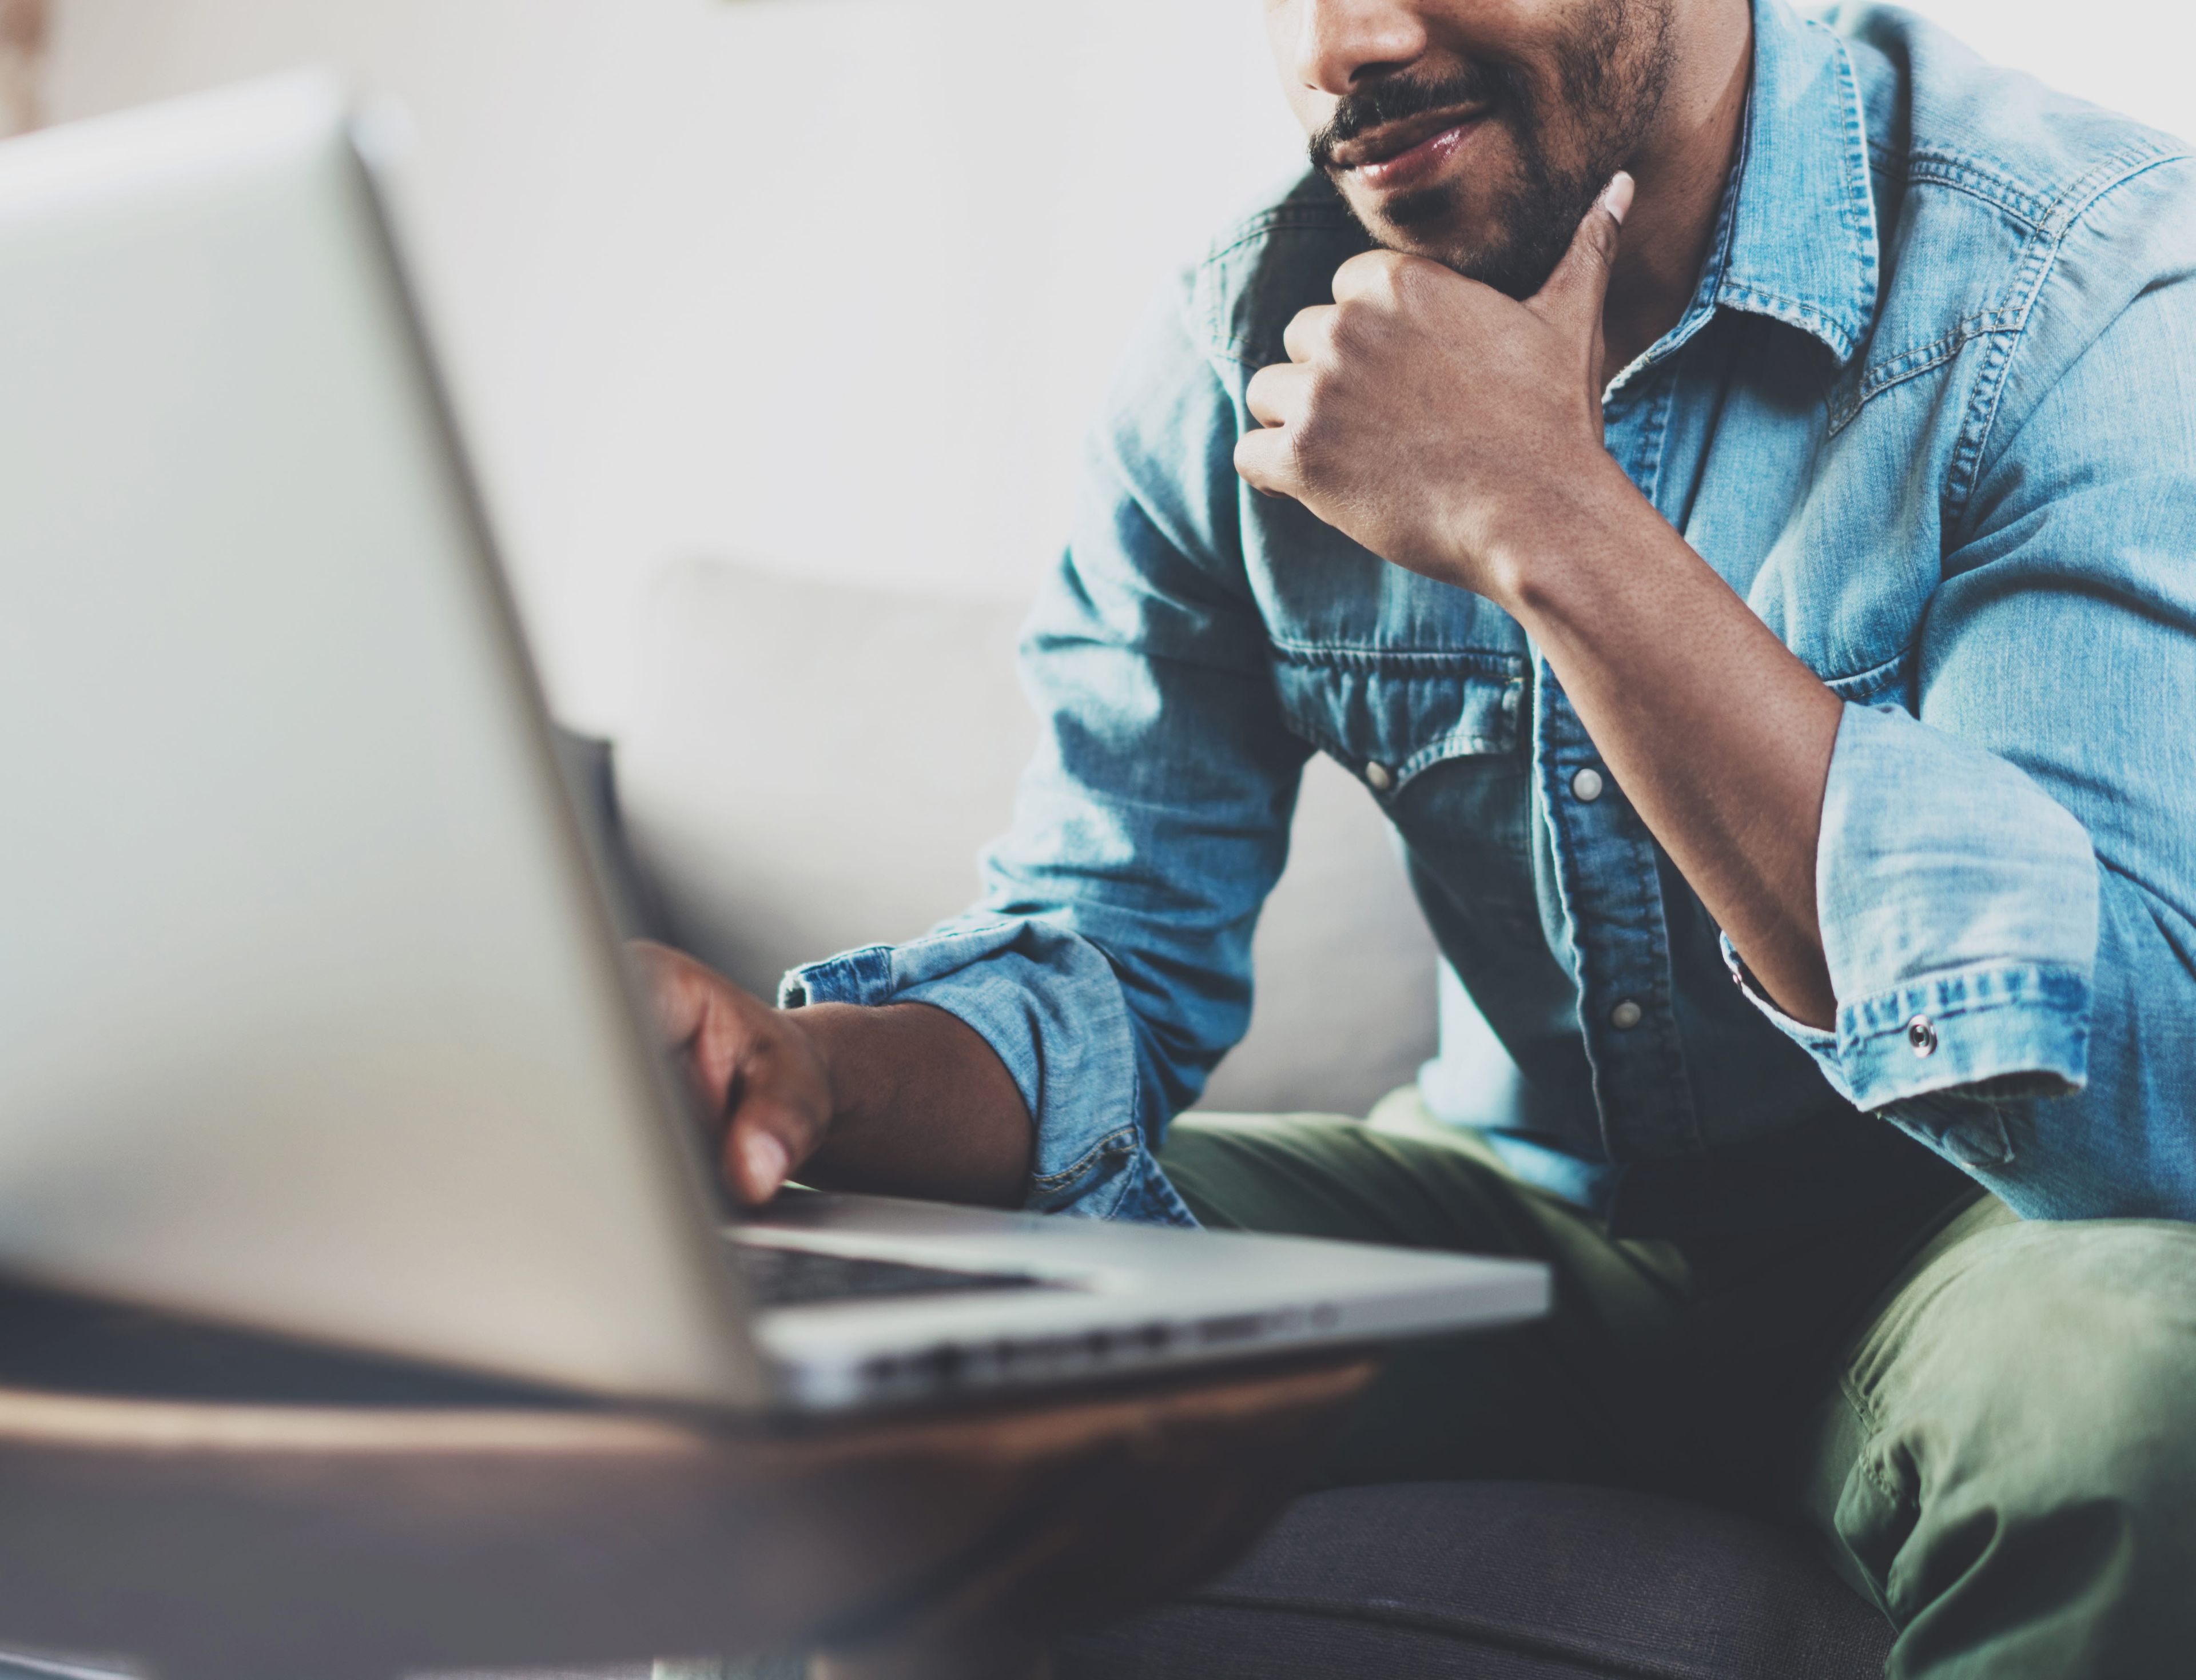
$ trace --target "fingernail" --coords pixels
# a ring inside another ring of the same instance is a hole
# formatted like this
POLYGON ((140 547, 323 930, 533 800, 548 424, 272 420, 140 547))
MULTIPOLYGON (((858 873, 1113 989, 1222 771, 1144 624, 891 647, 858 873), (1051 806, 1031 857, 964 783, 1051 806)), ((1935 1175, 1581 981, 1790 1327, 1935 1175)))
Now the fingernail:
POLYGON ((1601 204, 1621 227, 1631 205, 1634 192, 1634 181, 1628 172, 1620 170, 1611 178, 1601 198, 1601 204))
POLYGON ((766 1132, 756 1131, 748 1133, 741 1141, 740 1146, 749 1181, 764 1198, 775 1193, 785 1181, 789 1166, 788 1152, 779 1140, 766 1132))

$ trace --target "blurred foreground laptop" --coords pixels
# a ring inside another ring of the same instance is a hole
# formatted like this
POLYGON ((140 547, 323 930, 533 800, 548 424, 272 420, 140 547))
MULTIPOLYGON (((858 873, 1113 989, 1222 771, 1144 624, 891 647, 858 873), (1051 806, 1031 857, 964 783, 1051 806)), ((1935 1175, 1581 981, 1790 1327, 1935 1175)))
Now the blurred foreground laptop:
POLYGON ((0 146, 0 717, 8 792, 0 862, 0 1274, 345 1348, 637 1401, 829 1412, 1504 1323, 1543 1311, 1548 1284, 1535 1264, 798 1192, 726 1231, 687 1113, 636 1007, 579 816, 556 770, 541 702, 367 167, 337 89, 307 75, 51 131, 0 146))

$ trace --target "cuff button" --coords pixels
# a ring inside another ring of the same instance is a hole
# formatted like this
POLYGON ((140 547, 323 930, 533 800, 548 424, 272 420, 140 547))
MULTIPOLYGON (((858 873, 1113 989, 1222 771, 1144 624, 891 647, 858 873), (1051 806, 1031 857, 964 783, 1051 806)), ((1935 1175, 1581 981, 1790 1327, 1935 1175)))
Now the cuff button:
POLYGON ((1905 1039, 1917 1058, 1925 1058, 1934 1053, 1939 1042, 1935 1026, 1926 1015, 1917 1014, 1907 1023, 1904 1031, 1905 1039))

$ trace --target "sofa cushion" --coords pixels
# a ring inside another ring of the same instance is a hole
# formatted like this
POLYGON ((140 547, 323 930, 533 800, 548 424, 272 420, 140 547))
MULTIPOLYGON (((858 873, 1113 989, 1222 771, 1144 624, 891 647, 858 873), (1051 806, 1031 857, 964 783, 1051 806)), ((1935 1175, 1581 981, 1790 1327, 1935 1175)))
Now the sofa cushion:
POLYGON ((1058 1662, 1059 1680, 1872 1680, 1881 1675, 1893 1632, 1881 1616, 1839 1581, 1806 1538, 1744 1517, 1649 1495, 1575 1485, 1458 1481, 1349 1488, 1300 1498, 1240 1566, 1204 1591, 1071 1642, 1058 1662))
MULTIPOLYGON (((695 561, 671 568, 654 580, 644 616, 639 702, 617 739, 618 788, 630 836, 674 940, 755 991, 768 993, 786 967, 857 944, 906 938, 974 899, 980 846, 1008 823, 1015 782, 1037 736, 1013 664, 1020 607, 804 580, 734 564, 695 561)), ((1291 862, 1257 935, 1257 996, 1251 1035, 1222 1067, 1206 1096, 1209 1106, 1242 1110, 1315 1109, 1361 1113, 1385 1091, 1410 1079, 1433 1045, 1435 956, 1383 818, 1355 781, 1321 759, 1307 773, 1291 862)))

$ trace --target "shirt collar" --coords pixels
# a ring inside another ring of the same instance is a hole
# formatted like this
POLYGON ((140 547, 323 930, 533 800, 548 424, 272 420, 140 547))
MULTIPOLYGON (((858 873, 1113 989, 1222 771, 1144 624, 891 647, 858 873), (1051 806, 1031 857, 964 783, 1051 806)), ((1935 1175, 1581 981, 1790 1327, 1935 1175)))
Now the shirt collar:
POLYGON ((1707 276, 1715 304, 1782 320, 1823 342, 1841 366, 1857 351, 1875 309, 1878 268, 1878 237, 1868 158, 1862 90, 1845 42, 1823 22, 1799 17, 1783 0, 1755 0, 1753 73, 1733 202, 1729 203, 1707 276))
POLYGON ((1755 0, 1753 73, 1735 167, 1727 181, 1701 280, 1685 314, 1670 332, 1609 383, 1609 401, 1676 353, 1723 307, 1785 321, 1823 344, 1841 367, 1854 355, 1872 317, 1876 295, 1877 237, 1858 79, 1843 40, 1821 22, 1800 18, 1783 0, 1755 0))

